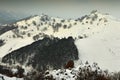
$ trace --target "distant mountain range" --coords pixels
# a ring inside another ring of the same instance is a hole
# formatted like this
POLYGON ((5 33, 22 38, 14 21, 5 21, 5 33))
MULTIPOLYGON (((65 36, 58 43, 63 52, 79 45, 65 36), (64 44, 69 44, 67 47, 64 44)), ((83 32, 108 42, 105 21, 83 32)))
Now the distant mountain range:
POLYGON ((1 10, 0 13, 0 25, 9 24, 16 22, 18 20, 22 19, 24 17, 21 15, 19 15, 13 12, 7 11, 5 11, 1 10))

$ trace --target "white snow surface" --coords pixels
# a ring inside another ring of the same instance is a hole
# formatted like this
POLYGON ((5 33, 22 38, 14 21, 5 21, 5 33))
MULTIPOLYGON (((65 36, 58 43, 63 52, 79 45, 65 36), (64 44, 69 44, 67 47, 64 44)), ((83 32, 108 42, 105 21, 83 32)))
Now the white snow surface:
POLYGON ((88 61, 92 64, 93 62, 97 62, 102 69, 108 69, 110 71, 119 71, 120 69, 120 43, 119 45, 120 41, 120 22, 114 22, 114 25, 113 22, 110 22, 108 26, 106 27, 99 33, 87 38, 76 40, 76 42, 75 43, 79 51, 79 56, 80 60, 84 61, 82 62, 88 61))

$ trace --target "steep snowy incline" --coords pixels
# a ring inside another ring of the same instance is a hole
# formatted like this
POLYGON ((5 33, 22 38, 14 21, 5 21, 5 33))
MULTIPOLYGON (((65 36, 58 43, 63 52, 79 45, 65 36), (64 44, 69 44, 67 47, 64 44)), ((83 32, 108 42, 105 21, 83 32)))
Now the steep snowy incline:
MULTIPOLYGON (((120 22, 110 21, 108 26, 105 27, 101 32, 90 37, 78 40, 76 40, 76 41, 75 45, 76 44, 79 51, 79 54, 80 60, 84 61, 82 62, 88 61, 92 64, 93 62, 97 62, 102 69, 108 69, 110 71, 119 71, 120 69, 120 43, 119 45, 120 41, 120 22)), ((78 62, 77 66, 79 64, 78 62)))

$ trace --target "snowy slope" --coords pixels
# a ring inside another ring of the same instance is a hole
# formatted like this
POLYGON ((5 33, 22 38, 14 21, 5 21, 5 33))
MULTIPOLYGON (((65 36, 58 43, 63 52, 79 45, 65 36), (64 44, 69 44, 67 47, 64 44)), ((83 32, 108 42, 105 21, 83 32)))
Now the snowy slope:
POLYGON ((119 34, 120 30, 120 22, 110 21, 108 26, 107 26, 99 33, 88 38, 83 39, 79 40, 76 40, 76 43, 75 43, 77 46, 80 54, 79 55, 80 58, 83 62, 88 61, 92 64, 93 62, 97 62, 101 68, 106 69, 108 69, 110 71, 119 71, 120 69, 120 43, 119 45, 120 41, 120 32, 119 34))
POLYGON ((7 54, 13 51, 22 47, 30 44, 37 40, 41 39, 46 36, 55 37, 57 37, 62 38, 71 36, 76 39, 77 38, 82 38, 90 36, 95 34, 98 33, 103 30, 108 23, 108 18, 109 20, 110 16, 105 14, 102 14, 96 11, 92 12, 91 13, 91 14, 86 16, 83 18, 76 20, 70 20, 72 19, 67 20, 59 18, 50 17, 46 15, 37 16, 33 16, 27 19, 22 20, 17 22, 13 24, 13 25, 18 28, 5 32, 4 34, 0 35, 0 39, 4 41, 5 44, 4 45, 0 47, 0 57, 2 57, 7 54))

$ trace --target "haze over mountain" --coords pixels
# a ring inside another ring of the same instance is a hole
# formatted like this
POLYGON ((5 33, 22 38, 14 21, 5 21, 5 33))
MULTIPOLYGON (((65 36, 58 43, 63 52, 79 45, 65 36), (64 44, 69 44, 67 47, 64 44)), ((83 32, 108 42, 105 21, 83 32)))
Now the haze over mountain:
POLYGON ((1 10, 0 13, 0 23, 1 25, 5 24, 9 24, 17 21, 18 20, 22 19, 23 17, 18 16, 12 12, 6 11, 1 10))
POLYGON ((82 16, 92 11, 92 10, 96 10, 96 9, 100 11, 101 12, 109 13, 110 14, 118 18, 119 20, 120 16, 120 12, 119 9, 120 5, 118 4, 120 4, 120 0, 34 0, 36 1, 30 0, 2 0, 0 4, 0 10, 10 11, 16 13, 20 15, 22 14, 26 15, 26 17, 33 15, 38 15, 43 13, 47 14, 51 16, 57 17, 58 16, 64 18, 74 18, 74 19, 82 16))

